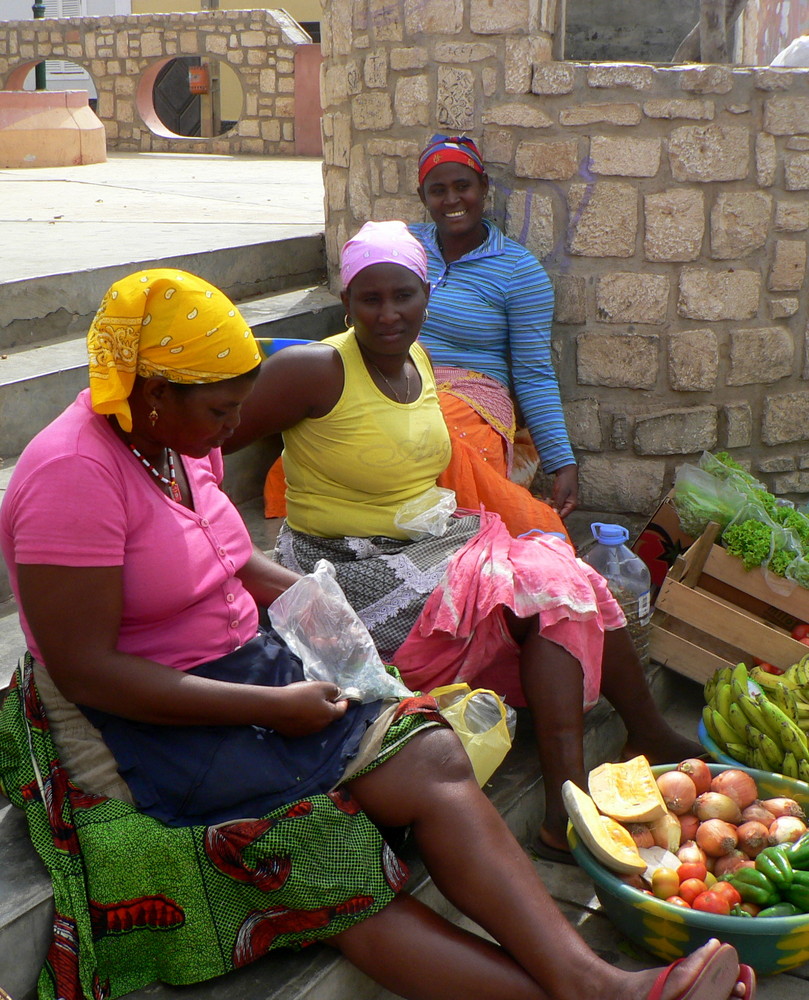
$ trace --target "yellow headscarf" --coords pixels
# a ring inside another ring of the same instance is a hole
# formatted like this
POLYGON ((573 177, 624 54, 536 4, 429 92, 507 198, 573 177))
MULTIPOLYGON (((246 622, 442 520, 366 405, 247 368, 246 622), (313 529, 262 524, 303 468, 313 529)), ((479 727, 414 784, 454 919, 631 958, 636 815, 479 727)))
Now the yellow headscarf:
POLYGON ((239 376, 255 368, 262 358, 251 330, 234 305, 223 292, 197 276, 178 270, 157 268, 135 273, 113 284, 104 297, 88 333, 89 381, 93 411, 102 414, 114 414, 123 430, 131 432, 132 418, 128 400, 137 374, 146 377, 160 375, 173 382, 185 384, 210 383, 239 376))

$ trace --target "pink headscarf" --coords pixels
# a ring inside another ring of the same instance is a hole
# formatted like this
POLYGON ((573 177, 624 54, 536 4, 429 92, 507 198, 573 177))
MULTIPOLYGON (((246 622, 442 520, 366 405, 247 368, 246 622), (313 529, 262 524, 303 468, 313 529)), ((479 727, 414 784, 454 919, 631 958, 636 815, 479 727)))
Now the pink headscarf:
POLYGON ((408 230, 404 222, 398 221, 370 222, 365 223, 358 233, 344 245, 341 255, 341 276, 343 287, 347 288, 355 276, 366 267, 379 263, 396 263, 416 273, 423 282, 427 282, 427 257, 422 245, 408 230))

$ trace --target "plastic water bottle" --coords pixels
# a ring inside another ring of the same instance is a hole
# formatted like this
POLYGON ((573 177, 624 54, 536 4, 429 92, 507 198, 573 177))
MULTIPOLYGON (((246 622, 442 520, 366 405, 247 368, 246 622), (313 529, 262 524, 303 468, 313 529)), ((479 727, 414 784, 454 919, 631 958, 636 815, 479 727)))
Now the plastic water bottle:
POLYGON ((606 579, 610 590, 623 609, 627 619, 627 626, 641 660, 646 665, 649 661, 649 642, 651 611, 650 591, 651 587, 650 573, 647 565, 626 546, 630 534, 622 525, 594 522, 590 527, 596 543, 581 557, 606 579))

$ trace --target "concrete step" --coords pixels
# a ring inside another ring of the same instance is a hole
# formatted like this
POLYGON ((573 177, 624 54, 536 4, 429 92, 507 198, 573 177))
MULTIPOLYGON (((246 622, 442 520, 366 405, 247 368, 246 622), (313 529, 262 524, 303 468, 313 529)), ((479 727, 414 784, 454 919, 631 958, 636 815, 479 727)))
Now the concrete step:
MULTIPOLYGON (((49 880, 28 839, 23 815, 0 797, 0 986, 16 1000, 27 1000, 34 995, 36 976, 46 951, 50 935, 51 895, 49 880)), ((277 953, 221 979, 181 989, 156 984, 130 995, 138 1000, 186 997, 201 1000, 343 1000, 347 997, 374 1000, 379 988, 329 948, 317 946, 298 953, 277 953)), ((519 710, 516 744, 486 790, 519 842, 529 845, 541 821, 543 805, 542 779, 535 752, 528 712, 519 710)), ((602 701, 587 717, 585 743, 588 768, 615 755, 621 747, 626 731, 609 705, 602 701)), ((457 914, 436 890, 411 847, 404 848, 412 871, 410 891, 454 920, 457 914)), ((668 705, 682 679, 660 666, 649 670, 650 682, 659 704, 668 705)))
MULTIPOLYGON (((0 454, 5 460, 18 455, 32 437, 58 415, 87 383, 86 332, 90 316, 79 335, 46 342, 40 339, 38 346, 12 348, 0 358, 0 425, 3 429, 0 444, 0 454)), ((323 285, 308 285, 268 293, 238 301, 247 321, 253 326, 257 336, 264 338, 280 337, 317 340, 339 330, 343 314, 342 304, 323 285)))
POLYGON ((324 239, 322 233, 137 262, 133 264, 115 265, 0 283, 0 352, 66 337, 84 336, 104 294, 111 284, 135 270, 151 267, 176 267, 198 275, 218 286, 235 301, 245 299, 288 288, 313 285, 325 279, 324 239))

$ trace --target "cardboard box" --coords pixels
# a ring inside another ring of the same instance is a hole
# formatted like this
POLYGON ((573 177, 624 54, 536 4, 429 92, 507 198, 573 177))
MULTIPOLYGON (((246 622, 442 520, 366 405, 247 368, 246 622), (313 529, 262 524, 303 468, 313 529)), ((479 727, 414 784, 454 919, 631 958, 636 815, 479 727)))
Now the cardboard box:
POLYGON ((640 533, 631 550, 642 559, 650 569, 652 588, 651 598, 653 602, 669 571, 674 565, 677 558, 683 554, 694 541, 693 537, 685 533, 680 525, 679 519, 672 501, 672 491, 663 500, 640 533))

